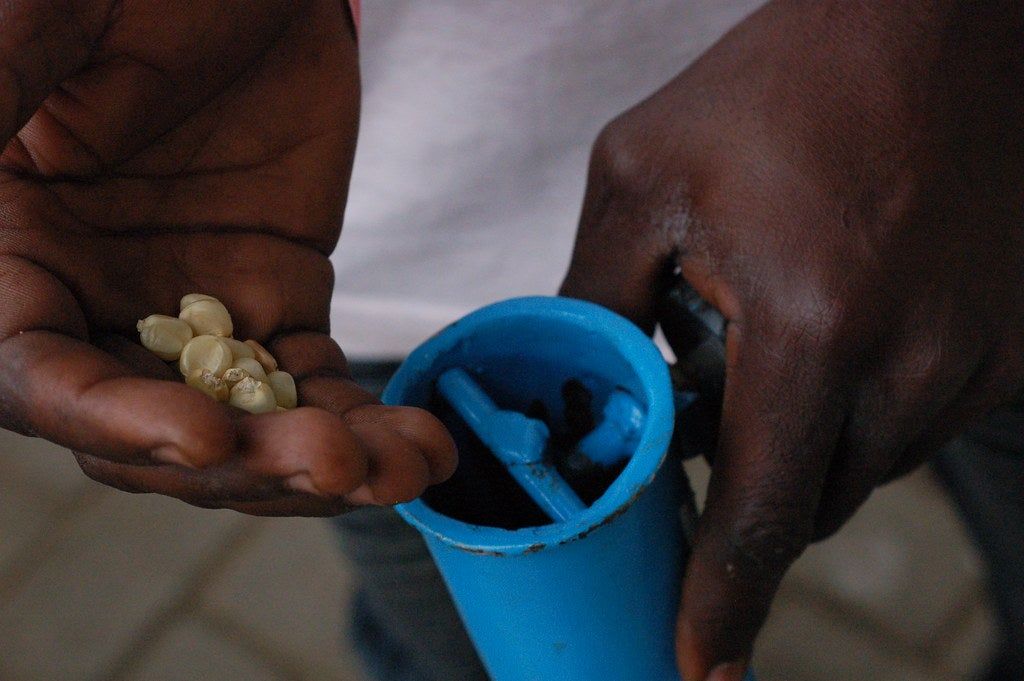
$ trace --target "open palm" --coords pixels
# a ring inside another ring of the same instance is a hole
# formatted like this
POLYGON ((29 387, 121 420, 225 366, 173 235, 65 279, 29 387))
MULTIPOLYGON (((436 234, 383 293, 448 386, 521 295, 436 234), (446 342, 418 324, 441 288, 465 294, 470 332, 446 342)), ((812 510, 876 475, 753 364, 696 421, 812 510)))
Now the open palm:
POLYGON ((358 122, 359 91, 357 51, 347 8, 336 0, 203 3, 159 0, 111 2, 16 2, 0 22, 0 148, 7 141, 0 159, 0 426, 49 439, 74 449, 86 474, 123 489, 164 493, 195 503, 263 514, 335 514, 355 504, 406 501, 449 474, 454 466, 454 447, 441 425, 423 411, 383 407, 345 378, 345 357, 327 334, 333 277, 328 257, 339 235, 358 122), (135 321, 151 313, 175 314, 179 297, 190 292, 210 293, 223 300, 234 315, 237 336, 264 341, 298 381, 301 409, 256 417, 219 404, 178 382, 172 370, 133 341, 135 321))

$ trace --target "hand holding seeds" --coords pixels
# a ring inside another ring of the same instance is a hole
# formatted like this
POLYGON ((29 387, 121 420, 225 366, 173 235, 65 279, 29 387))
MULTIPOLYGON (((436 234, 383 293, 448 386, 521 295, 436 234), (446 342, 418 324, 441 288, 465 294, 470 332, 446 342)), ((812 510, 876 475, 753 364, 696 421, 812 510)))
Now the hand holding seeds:
MULTIPOLYGON (((259 515, 335 515, 357 505, 394 503, 412 498, 449 475, 455 462, 449 438, 437 421, 421 410, 383 406, 346 377, 344 356, 331 338, 321 331, 276 330, 296 326, 252 306, 249 290, 227 292, 233 304, 223 305, 210 297, 185 302, 183 317, 155 314, 138 321, 138 310, 125 306, 117 335, 96 331, 89 340, 44 330, 29 330, 0 342, 0 425, 56 441, 72 449, 88 476, 119 489, 160 493, 205 507, 229 508, 259 515), (274 338, 269 345, 216 335, 231 328, 234 333, 274 338), (201 302, 200 315, 189 308, 201 302)), ((166 297, 157 296, 147 311, 170 312, 166 297)), ((0 327, 13 309, 0 307, 0 327)))
POLYGON ((215 297, 192 292, 181 299, 179 318, 156 314, 139 321, 137 327, 142 345, 164 361, 177 361, 179 369, 188 384, 220 402, 225 402, 251 413, 263 413, 297 407, 297 394, 294 380, 289 373, 277 370, 278 363, 266 349, 253 339, 240 343, 231 337, 234 326, 228 309, 215 297), (268 373, 275 378, 269 380, 268 373))
POLYGON ((409 499, 452 472, 455 451, 442 426, 418 410, 386 407, 348 378, 343 352, 328 334, 332 280, 329 254, 337 240, 356 138, 359 104, 358 54, 345 3, 268 1, 257 6, 141 0, 135 12, 107 13, 104 3, 82 2, 62 13, 46 3, 15 2, 0 23, 0 73, 15 70, 20 80, 0 77, 0 101, 18 103, 0 110, 0 268, 0 427, 49 440, 71 449, 87 476, 118 489, 167 495, 206 508, 228 508, 259 515, 336 515, 353 506, 409 499), (54 101, 60 100, 60 125, 51 125, 54 101), (267 354, 295 379, 276 374, 267 354), (267 348, 245 344, 254 337, 267 348))

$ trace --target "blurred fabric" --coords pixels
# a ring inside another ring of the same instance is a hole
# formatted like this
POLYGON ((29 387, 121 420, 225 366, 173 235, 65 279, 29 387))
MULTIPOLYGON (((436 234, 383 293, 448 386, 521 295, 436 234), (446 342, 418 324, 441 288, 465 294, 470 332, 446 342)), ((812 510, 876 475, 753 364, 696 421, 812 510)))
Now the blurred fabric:
POLYGON ((390 0, 363 4, 360 47, 363 76, 363 102, 359 142, 341 242, 333 260, 337 270, 333 327, 350 358, 402 356, 442 326, 483 304, 518 295, 555 293, 568 265, 586 177, 590 147, 603 125, 665 84, 759 3, 754 0, 651 0, 638 4, 599 0, 529 0, 493 2, 390 0))

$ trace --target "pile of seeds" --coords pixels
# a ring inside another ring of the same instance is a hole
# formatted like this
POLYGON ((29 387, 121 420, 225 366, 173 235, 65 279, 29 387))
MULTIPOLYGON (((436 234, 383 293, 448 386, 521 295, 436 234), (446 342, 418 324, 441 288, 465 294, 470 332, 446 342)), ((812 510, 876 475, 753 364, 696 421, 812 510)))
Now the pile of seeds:
POLYGON ((155 314, 139 321, 137 326, 143 346, 165 361, 176 363, 187 384, 214 398, 253 413, 263 413, 294 408, 297 404, 297 393, 293 376, 277 369, 277 360, 255 340, 240 341, 233 338, 233 323, 227 308, 214 297, 202 294, 189 294, 181 298, 179 317, 155 314))

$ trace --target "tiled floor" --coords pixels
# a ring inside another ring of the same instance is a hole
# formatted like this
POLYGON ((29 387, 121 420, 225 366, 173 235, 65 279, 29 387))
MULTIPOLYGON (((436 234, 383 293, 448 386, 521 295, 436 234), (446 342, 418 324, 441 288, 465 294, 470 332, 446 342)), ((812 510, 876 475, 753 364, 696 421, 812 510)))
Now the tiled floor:
MULTIPOLYGON (((339 681, 365 681, 344 641, 345 612, 353 580, 325 522, 305 519, 255 519, 228 512, 199 510, 165 498, 122 494, 86 480, 66 451, 0 432, 0 681, 146 681, 335 679, 339 681)), ((762 638, 756 665, 765 681, 951 681, 965 678, 983 661, 992 637, 992 622, 981 584, 981 569, 948 502, 925 472, 878 491, 861 513, 832 541, 807 551, 787 579, 762 638)))

